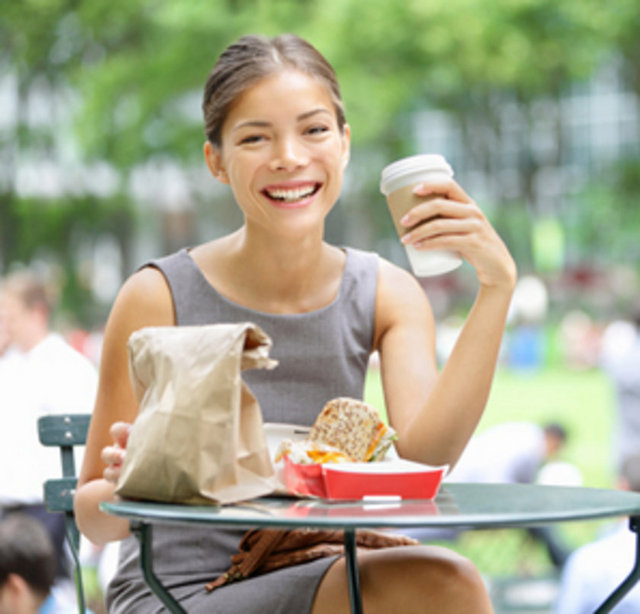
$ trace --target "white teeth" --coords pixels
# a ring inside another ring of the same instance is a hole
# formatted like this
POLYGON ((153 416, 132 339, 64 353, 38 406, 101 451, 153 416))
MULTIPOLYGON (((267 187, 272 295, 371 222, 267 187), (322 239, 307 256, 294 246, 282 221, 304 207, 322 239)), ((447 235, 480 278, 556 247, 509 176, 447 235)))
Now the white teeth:
POLYGON ((271 198, 291 202, 299 200, 312 194, 316 189, 314 185, 305 187, 292 189, 287 190, 283 189, 266 190, 268 194, 271 198))

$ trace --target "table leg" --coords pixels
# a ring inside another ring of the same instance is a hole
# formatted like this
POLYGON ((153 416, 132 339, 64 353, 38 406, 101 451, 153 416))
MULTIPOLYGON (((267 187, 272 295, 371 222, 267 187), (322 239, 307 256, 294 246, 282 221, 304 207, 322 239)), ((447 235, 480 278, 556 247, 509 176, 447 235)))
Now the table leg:
POLYGON ((131 529, 139 540, 140 544, 140 563, 145 581, 154 593, 168 609, 173 614, 187 614, 186 612, 170 593, 162 584, 153 571, 152 540, 152 525, 143 522, 131 521, 131 529))
POLYGON ((363 614, 359 577, 357 562, 356 542, 355 535, 355 529, 345 529, 344 534, 345 554, 351 609, 352 614, 363 614))
POLYGON ((630 530, 636 534, 636 554, 634 566, 632 570, 627 577, 595 612, 594 614, 604 614, 612 611, 612 610, 634 586, 640 578, 640 517, 630 517, 630 530))

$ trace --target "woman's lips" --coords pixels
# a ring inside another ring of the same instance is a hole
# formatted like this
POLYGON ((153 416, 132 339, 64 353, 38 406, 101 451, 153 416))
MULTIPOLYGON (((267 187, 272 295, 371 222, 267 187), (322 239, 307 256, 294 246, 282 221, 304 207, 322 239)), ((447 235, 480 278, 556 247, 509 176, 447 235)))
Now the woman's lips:
POLYGON ((293 185, 279 185, 269 186, 261 191, 274 205, 286 208, 292 208, 306 206, 318 191, 321 185, 320 183, 315 182, 293 185))

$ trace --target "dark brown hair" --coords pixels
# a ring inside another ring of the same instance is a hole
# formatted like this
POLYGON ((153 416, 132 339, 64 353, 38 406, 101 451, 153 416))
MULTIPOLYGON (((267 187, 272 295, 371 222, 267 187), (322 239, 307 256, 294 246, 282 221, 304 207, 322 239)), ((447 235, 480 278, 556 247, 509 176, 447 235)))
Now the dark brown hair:
POLYGON ((5 584, 10 574, 16 574, 22 577, 35 593, 42 598, 49 594, 55 578, 55 563, 54 550, 49 535, 40 521, 19 513, 12 513, 0 521, 0 587, 5 584))
POLYGON ((251 35, 244 36, 224 50, 209 76, 205 86, 202 106, 205 120, 205 132, 208 140, 215 146, 221 146, 221 130, 231 105, 235 99, 256 82, 285 68, 293 68, 321 80, 327 87, 333 99, 338 125, 342 132, 346 120, 338 82, 334 70, 327 60, 308 42, 294 34, 284 34, 273 38, 251 35))

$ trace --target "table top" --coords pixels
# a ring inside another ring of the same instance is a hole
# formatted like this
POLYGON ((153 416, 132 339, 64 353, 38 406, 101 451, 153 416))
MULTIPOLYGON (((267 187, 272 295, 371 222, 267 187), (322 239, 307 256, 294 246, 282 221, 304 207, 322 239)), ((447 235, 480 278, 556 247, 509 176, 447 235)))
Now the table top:
POLYGON ((493 528, 515 526, 530 526, 552 522, 594 519, 617 516, 640 516, 640 493, 591 488, 513 484, 482 484, 444 483, 435 500, 370 500, 354 502, 333 502, 316 499, 299 499, 287 497, 264 497, 233 505, 217 506, 193 506, 124 500, 118 502, 102 503, 101 508, 108 513, 138 521, 174 523, 214 524, 226 526, 295 528, 300 527, 326 528, 443 527, 493 528))

